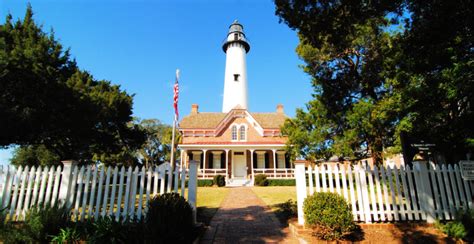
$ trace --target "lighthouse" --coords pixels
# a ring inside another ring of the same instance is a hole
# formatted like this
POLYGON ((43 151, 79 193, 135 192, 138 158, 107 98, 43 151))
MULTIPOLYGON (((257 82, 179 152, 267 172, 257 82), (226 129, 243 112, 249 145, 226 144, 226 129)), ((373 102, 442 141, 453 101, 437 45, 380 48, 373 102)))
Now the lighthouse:
POLYGON ((250 46, 243 31, 243 26, 236 20, 230 25, 228 35, 222 47, 226 55, 226 61, 224 83, 223 105, 222 112, 226 113, 238 106, 243 109, 248 109, 247 90, 246 54, 250 51, 250 46))

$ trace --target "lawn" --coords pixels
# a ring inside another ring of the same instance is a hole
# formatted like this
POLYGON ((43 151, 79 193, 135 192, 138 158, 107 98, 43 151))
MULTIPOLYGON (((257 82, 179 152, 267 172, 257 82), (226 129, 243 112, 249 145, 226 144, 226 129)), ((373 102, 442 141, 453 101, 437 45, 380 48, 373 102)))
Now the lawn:
MULTIPOLYGON (((229 190, 228 188, 220 187, 198 187, 197 192, 197 221, 209 225, 212 218, 217 211, 221 203, 227 195, 229 190)), ((185 196, 187 196, 187 188, 186 190, 185 196)))
POLYGON ((284 224, 287 224, 288 219, 296 216, 296 186, 268 186, 266 187, 252 187, 253 192, 267 204, 276 215, 279 220, 284 224), (291 202, 287 201, 291 200, 291 202))

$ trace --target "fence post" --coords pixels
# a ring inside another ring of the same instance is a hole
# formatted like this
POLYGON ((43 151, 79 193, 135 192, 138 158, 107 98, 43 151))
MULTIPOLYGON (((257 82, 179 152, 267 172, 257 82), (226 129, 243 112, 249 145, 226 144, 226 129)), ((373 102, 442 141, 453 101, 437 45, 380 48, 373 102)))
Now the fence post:
POLYGON ((429 223, 435 223, 435 212, 433 194, 431 188, 427 163, 428 162, 416 161, 414 165, 420 176, 420 181, 416 182, 422 183, 416 188, 421 192, 419 192, 420 200, 420 205, 426 216, 426 221, 429 223))
POLYGON ((68 196, 72 193, 70 193, 72 176, 72 168, 78 164, 78 162, 74 160, 64 160, 66 161, 61 161, 63 165, 61 180, 59 194, 58 198, 58 202, 59 206, 66 204, 66 206, 70 206, 70 201, 72 201, 71 197, 68 196))
POLYGON ((306 161, 298 160, 294 162, 295 166, 296 191, 297 195, 297 200, 298 220, 298 224, 303 225, 304 225, 303 203, 307 195, 306 186, 306 176, 305 167, 306 161))
POLYGON ((189 168, 188 189, 188 201, 192 207, 193 209, 193 220, 195 224, 196 222, 196 212, 197 182, 197 170, 198 164, 199 162, 194 160, 190 160, 189 164, 189 168))

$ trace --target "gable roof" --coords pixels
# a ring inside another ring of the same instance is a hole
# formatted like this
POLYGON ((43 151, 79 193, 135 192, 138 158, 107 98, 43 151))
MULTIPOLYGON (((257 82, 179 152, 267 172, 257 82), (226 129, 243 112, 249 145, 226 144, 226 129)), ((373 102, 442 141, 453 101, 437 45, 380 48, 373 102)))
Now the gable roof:
MULTIPOLYGON (((220 123, 227 115, 227 113, 221 113, 217 112, 213 113, 197 113, 188 115, 183 118, 180 123, 180 128, 185 129, 213 129, 217 127, 220 123)), ((275 129, 280 127, 288 117, 285 114, 273 112, 274 113, 249 113, 264 129, 270 128, 275 129)))

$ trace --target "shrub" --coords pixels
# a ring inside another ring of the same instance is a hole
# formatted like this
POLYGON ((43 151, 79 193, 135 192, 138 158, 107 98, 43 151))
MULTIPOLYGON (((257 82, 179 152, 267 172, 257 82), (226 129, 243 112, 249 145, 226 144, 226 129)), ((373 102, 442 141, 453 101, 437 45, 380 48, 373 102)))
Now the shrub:
POLYGON ((221 187, 225 186, 225 176, 223 175, 216 175, 215 177, 214 175, 213 181, 214 185, 218 185, 216 186, 221 187))
POLYGON ((78 231, 74 228, 66 228, 60 230, 60 233, 52 238, 51 242, 61 244, 65 243, 70 244, 80 243, 81 237, 78 231))
POLYGON ((294 179, 268 179, 269 184, 267 185, 272 186, 296 186, 296 180, 294 179))
POLYGON ((286 223, 289 219, 297 216, 297 203, 290 199, 286 201, 286 202, 274 205, 278 209, 276 209, 275 213, 278 218, 282 223, 286 223))
POLYGON ((314 234, 319 238, 326 240, 333 240, 341 238, 344 235, 349 233, 354 229, 353 216, 349 206, 343 197, 335 193, 320 192, 306 198, 303 205, 305 222, 308 226, 316 228, 314 234))
POLYGON ((165 194, 156 196, 149 201, 148 206, 148 211, 145 218, 145 225, 148 229, 147 234, 147 239, 151 240, 155 243, 191 243, 195 235, 195 230, 193 222, 193 210, 189 203, 177 193, 167 193, 165 194))
POLYGON ((104 216, 90 222, 90 223, 86 228, 88 242, 93 243, 126 243, 131 240, 136 237, 130 237, 128 225, 131 223, 127 220, 123 221, 116 221, 114 217, 104 216))
POLYGON ((213 180, 201 179, 203 180, 197 180, 197 186, 200 187, 208 187, 213 186, 213 180))
POLYGON ((268 186, 269 182, 266 175, 262 174, 257 174, 255 177, 255 185, 260 186, 268 186))
POLYGON ((69 209, 65 207, 55 206, 48 206, 42 207, 32 207, 26 214, 24 224, 21 230, 28 237, 37 242, 45 243, 50 241, 51 237, 59 234, 61 229, 68 227, 71 223, 71 215, 69 209))
POLYGON ((466 235, 467 234, 466 230, 464 226, 461 222, 453 221, 454 222, 449 222, 445 224, 439 224, 437 225, 441 230, 444 233, 450 237, 451 237, 457 240, 463 239, 466 235))

